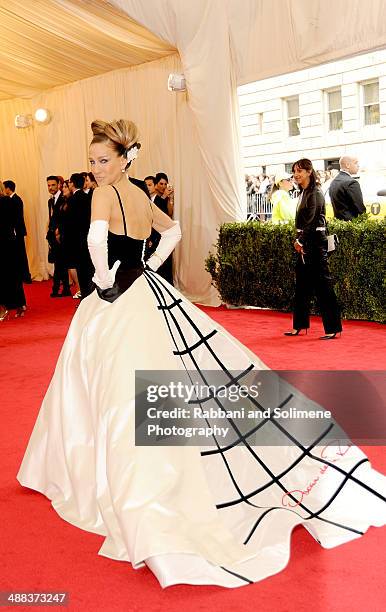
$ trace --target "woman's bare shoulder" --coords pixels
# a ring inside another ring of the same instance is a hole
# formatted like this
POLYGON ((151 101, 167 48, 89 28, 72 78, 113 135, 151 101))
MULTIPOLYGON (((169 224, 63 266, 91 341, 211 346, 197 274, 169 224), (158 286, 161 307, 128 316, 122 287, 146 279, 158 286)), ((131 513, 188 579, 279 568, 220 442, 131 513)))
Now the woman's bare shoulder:
POLYGON ((111 185, 103 185, 96 187, 93 191, 93 196, 99 197, 105 195, 111 195, 113 192, 113 186, 111 185))

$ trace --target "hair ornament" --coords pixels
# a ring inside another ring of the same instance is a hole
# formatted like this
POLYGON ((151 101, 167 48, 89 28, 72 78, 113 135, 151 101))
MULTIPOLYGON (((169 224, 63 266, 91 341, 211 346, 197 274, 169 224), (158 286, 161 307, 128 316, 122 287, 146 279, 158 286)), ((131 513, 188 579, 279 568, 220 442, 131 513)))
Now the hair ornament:
POLYGON ((128 149, 127 148, 126 155, 127 163, 131 163, 133 160, 137 158, 139 150, 141 146, 140 143, 136 143, 133 145, 128 149))

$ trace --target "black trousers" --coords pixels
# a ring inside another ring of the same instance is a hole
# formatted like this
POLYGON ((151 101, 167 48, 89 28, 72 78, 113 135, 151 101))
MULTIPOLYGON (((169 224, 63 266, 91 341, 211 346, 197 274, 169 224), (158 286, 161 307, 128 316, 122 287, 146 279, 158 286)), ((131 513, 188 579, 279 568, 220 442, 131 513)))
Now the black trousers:
POLYGON ((70 292, 70 287, 69 282, 68 271, 66 262, 65 253, 62 244, 58 243, 53 247, 51 245, 51 249, 54 248, 54 270, 52 290, 52 294, 58 294, 61 284, 64 293, 70 292))
POLYGON ((77 263, 76 268, 81 296, 82 300, 86 297, 93 291, 95 287, 92 280, 95 270, 90 257, 88 250, 81 253, 77 259, 77 263))
MULTIPOLYGON (((2 262, 2 274, 0 286, 0 304, 8 309, 16 309, 26 305, 26 300, 23 287, 21 269, 18 254, 17 242, 16 238, 12 232, 0 236, 0 262, 2 262)), ((1 223, 0 228, 1 231, 1 223)))
POLYGON ((324 328, 326 334, 338 332, 342 330, 339 307, 333 286, 333 281, 329 269, 327 251, 327 241, 323 233, 315 232, 317 234, 323 234, 315 237, 315 241, 304 247, 305 253, 302 258, 300 254, 297 255, 296 269, 296 279, 295 300, 293 318, 293 329, 304 329, 310 326, 309 314, 311 297, 316 294, 321 314, 324 328))
POLYGON ((26 250, 24 236, 18 236, 16 239, 18 253, 22 274, 23 282, 30 283, 31 281, 31 277, 26 250))

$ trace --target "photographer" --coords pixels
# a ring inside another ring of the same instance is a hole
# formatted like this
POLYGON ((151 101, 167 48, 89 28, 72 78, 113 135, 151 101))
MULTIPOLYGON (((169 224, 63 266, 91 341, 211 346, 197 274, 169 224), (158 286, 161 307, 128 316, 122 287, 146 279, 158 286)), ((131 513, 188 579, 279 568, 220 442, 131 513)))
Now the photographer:
POLYGON ((164 173, 161 172, 156 174, 155 179, 155 187, 156 195, 154 199, 154 203, 164 212, 171 218, 173 218, 174 206, 174 191, 173 187, 170 183, 169 185, 168 176, 164 173))

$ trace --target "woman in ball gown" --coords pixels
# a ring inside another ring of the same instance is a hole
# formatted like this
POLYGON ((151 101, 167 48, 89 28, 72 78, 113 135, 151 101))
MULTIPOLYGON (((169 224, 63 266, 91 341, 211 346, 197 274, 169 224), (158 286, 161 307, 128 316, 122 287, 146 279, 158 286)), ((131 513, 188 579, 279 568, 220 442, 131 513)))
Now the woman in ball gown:
POLYGON ((127 179, 125 170, 138 152, 137 129, 131 121, 92 122, 93 137, 90 147, 90 164, 98 183, 93 195, 89 247, 95 270, 95 290, 81 303, 73 319, 18 474, 19 483, 47 495, 59 516, 76 526, 106 536, 99 553, 110 558, 130 562, 135 569, 147 564, 163 587, 181 583, 237 587, 258 581, 283 569, 288 562, 290 535, 295 526, 301 524, 326 548, 357 538, 370 526, 385 523, 385 477, 371 469, 364 454, 355 447, 330 446, 322 434, 310 447, 288 442, 292 434, 271 419, 262 422, 253 432, 240 433, 232 419, 228 420, 233 439, 229 445, 213 434, 211 446, 140 445, 136 439, 135 372, 169 371, 194 372, 194 381, 205 381, 205 371, 218 372, 228 385, 238 387, 248 374, 268 371, 263 362, 180 294, 155 272, 180 240, 180 225, 151 204, 145 193, 127 179), (162 235, 156 251, 144 265, 142 254, 152 226, 162 235), (265 438, 268 426, 283 438, 280 446, 258 445, 254 436, 262 431, 265 438), (310 489, 307 483, 315 481, 319 473, 320 484, 310 489))
POLYGON ((15 225, 16 221, 11 198, 5 194, 4 187, 0 180, 0 261, 1 267, 0 290, 0 322, 5 321, 9 316, 10 310, 15 310, 15 318, 24 316, 26 309, 26 300, 23 287, 22 263, 19 256, 19 252, 15 230, 15 225))

